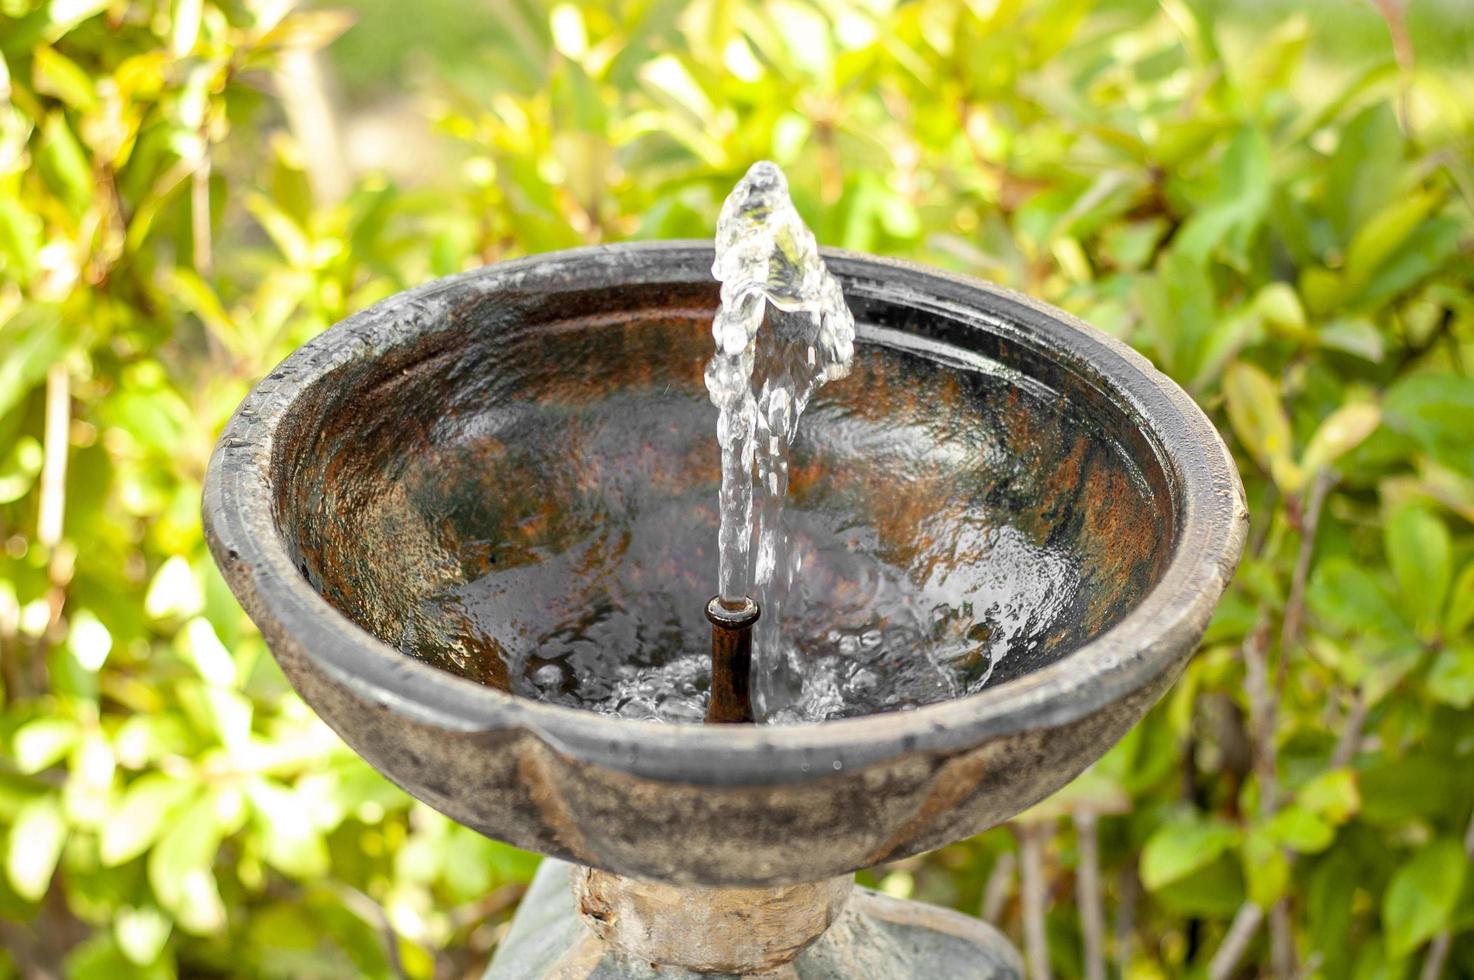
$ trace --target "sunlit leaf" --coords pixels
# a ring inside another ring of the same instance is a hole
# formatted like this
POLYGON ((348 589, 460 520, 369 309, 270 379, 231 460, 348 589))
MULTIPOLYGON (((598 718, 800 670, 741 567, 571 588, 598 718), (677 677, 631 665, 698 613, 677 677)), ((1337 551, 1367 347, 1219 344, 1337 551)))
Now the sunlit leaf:
POLYGON ((61 809, 54 797, 47 796, 38 798, 23 806, 15 816, 6 841, 5 867, 8 881, 18 895, 30 901, 39 900, 47 890, 67 836, 67 830, 61 809))
POLYGON ((1315 777, 1299 789, 1296 794, 1297 803, 1307 811, 1324 817, 1334 823, 1342 824, 1355 815, 1360 806, 1360 793, 1355 773, 1350 769, 1339 768, 1328 770, 1315 777))
POLYGON ((1282 845, 1301 853, 1316 853, 1326 848, 1335 837, 1334 827, 1320 815, 1300 805, 1291 805, 1282 809, 1271 818, 1265 828, 1270 837, 1282 845))
POLYGON ((15 405, 43 380, 49 367, 66 347, 71 333, 62 325, 59 309, 53 305, 36 303, 25 306, 0 326, 0 418, 4 417, 15 405))
POLYGON ((1194 818, 1186 821, 1165 823, 1148 839, 1142 851, 1141 866, 1142 881, 1149 890, 1157 890, 1204 867, 1238 843, 1241 832, 1232 825, 1212 819, 1194 818))
POLYGON ((205 934, 216 932, 225 925, 225 910, 220 897, 213 867, 222 834, 213 799, 204 795, 182 810, 168 824, 148 859, 148 880, 163 909, 171 913, 180 927, 192 933, 205 934))
POLYGON ((146 907, 121 909, 113 923, 113 930, 119 949, 128 960, 137 966, 145 966, 156 962, 172 931, 172 921, 154 907, 146 907))
POLYGON ((184 557, 175 554, 161 566, 150 584, 144 603, 144 608, 148 615, 154 618, 188 615, 199 611, 203 603, 203 593, 192 569, 184 557))
POLYGON ((1428 690, 1437 700, 1461 710, 1467 709, 1474 704, 1474 643, 1459 642, 1440 651, 1434 660, 1428 676, 1428 690))
POLYGON ((1230 421, 1239 439, 1262 467, 1290 490, 1297 489, 1302 477, 1292 459, 1292 435, 1289 420, 1281 402, 1277 386, 1264 371, 1249 363, 1241 361, 1231 365, 1224 377, 1223 387, 1230 421))
POLYGON ((47 768, 65 756, 73 748, 80 734, 80 727, 74 720, 62 718, 41 718, 27 723, 17 730, 12 739, 13 750, 16 761, 22 772, 33 773, 47 768))
POLYGON ((149 773, 133 781, 124 792, 112 817, 103 826, 100 841, 100 855, 104 864, 111 866, 121 864, 138 856, 151 847, 180 808, 196 796, 199 790, 198 784, 157 773, 149 773))
POLYGON ((1365 440, 1381 423, 1381 412, 1377 405, 1370 404, 1345 405, 1325 418, 1313 434, 1301 458, 1300 467, 1307 474, 1314 474, 1330 466, 1365 440))

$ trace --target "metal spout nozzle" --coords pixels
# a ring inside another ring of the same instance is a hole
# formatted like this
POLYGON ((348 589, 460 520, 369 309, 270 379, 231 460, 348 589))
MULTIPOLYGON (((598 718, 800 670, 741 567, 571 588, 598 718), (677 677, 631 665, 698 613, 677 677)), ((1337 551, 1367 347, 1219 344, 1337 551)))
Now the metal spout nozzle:
POLYGON ((711 696, 705 720, 709 723, 750 723, 754 721, 750 695, 750 681, 752 650, 751 629, 760 617, 760 607, 750 598, 745 598, 736 605, 716 596, 709 601, 705 613, 712 626, 712 645, 711 696))

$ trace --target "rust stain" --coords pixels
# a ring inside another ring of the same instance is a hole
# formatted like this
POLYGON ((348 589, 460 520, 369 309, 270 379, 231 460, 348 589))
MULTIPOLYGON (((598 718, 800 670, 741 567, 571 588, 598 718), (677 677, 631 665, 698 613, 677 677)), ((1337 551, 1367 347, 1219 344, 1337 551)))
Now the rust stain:
POLYGON ((553 839, 581 862, 593 864, 592 852, 578 826, 577 818, 568 805, 558 784, 551 752, 541 743, 531 738, 522 740, 517 759, 518 776, 553 839))
POLYGON ((919 836, 940 816, 953 810, 976 789, 987 772, 988 764, 983 750, 976 750, 952 759, 940 766, 931 780, 926 796, 911 815, 902 823, 878 846, 867 855, 862 866, 869 867, 883 862, 901 848, 919 836))

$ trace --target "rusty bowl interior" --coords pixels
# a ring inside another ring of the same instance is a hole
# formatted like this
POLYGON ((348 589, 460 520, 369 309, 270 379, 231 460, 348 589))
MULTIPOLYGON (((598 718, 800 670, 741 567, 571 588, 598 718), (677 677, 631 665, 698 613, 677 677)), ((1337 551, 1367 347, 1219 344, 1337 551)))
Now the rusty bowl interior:
MULTIPOLYGON (((491 836, 609 870, 674 881, 752 885, 812 880, 936 846, 994 824, 1059 787, 1118 738, 1168 684, 1200 635, 1241 549, 1244 511, 1236 474, 1215 432, 1188 398, 1135 354, 1058 312, 977 282, 839 252, 829 258, 860 324, 856 368, 824 389, 805 416, 792 467, 793 526, 804 547, 803 612, 793 629, 817 644, 833 624, 862 629, 894 583, 926 582, 966 613, 989 677, 979 692, 923 707, 813 725, 715 730, 623 720, 536 700, 552 663, 564 691, 595 683, 616 639, 617 658, 645 658, 705 640, 704 604, 715 578, 717 456, 702 376, 717 297, 709 246, 670 244, 594 248, 501 264, 404 293, 332 329, 290 357, 251 394, 223 436, 207 478, 206 525, 217 561, 300 692, 350 744, 408 791, 491 836)), ((925 658, 903 644, 881 645, 874 662, 883 686, 912 693, 925 658)))

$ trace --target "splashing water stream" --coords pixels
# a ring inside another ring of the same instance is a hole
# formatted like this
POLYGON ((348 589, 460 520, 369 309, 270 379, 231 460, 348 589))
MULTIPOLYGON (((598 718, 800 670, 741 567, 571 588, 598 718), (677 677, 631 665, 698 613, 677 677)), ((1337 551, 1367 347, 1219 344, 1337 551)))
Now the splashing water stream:
POLYGON ((798 570, 798 552, 790 551, 781 513, 788 486, 789 452, 805 407, 819 386, 848 374, 854 355, 855 323, 836 280, 825 267, 815 239, 791 202, 785 178, 776 165, 765 161, 754 164, 725 201, 719 218, 713 274, 721 283, 721 304, 712 326, 717 349, 706 369, 705 380, 712 401, 719 408, 718 437, 722 454, 719 548, 719 589, 722 600, 738 604, 750 593, 764 611, 754 631, 753 702, 759 717, 776 715, 800 697, 802 685, 796 658, 782 645, 783 610, 798 570))
POLYGON ((768 723, 813 722, 910 708, 976 692, 1006 663, 1005 678, 1079 640, 1070 626, 1102 590, 1081 549, 1030 527, 1036 501, 1053 492, 1038 458, 1073 458, 1083 476, 1137 485, 1111 442, 1081 432, 1058 397, 983 358, 955 357, 927 339, 872 323, 877 339, 856 349, 856 323, 773 164, 759 163, 739 183, 721 210, 713 272, 722 283, 714 353, 692 320, 651 318, 537 335, 547 363, 562 365, 644 364, 645 371, 601 387, 560 371, 525 378, 522 398, 497 406, 485 431, 408 476, 404 494, 433 508, 455 487, 498 488, 466 519, 475 530, 459 569, 420 597, 396 641, 405 652, 524 697, 629 719, 700 723, 710 700, 710 633, 702 612, 710 592, 711 541, 718 538, 721 596, 736 602, 749 595, 764 607, 753 636, 752 700, 757 720, 768 723), (716 403, 721 459, 718 514, 711 511, 710 415, 705 400, 716 403), (500 487, 541 487, 539 494, 502 493, 500 487), (706 361, 705 391, 692 369, 706 361))

